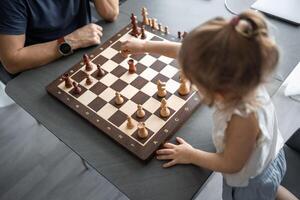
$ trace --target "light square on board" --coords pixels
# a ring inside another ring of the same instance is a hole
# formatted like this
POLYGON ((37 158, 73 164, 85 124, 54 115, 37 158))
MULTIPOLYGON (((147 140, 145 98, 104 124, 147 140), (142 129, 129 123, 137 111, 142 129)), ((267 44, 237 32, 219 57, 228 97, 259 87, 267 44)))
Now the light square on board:
POLYGON ((177 82, 172 79, 171 79, 166 83, 166 87, 167 91, 168 91, 173 94, 179 89, 180 85, 181 84, 177 82))
POLYGON ((176 95, 172 95, 168 100, 167 104, 169 105, 167 106, 176 111, 178 111, 183 105, 184 107, 185 101, 181 98, 177 97, 176 95))
POLYGON ((88 90, 82 94, 77 100, 83 104, 87 106, 88 104, 94 100, 97 96, 98 95, 96 95, 92 92, 88 90))
POLYGON ((115 56, 115 55, 119 53, 118 51, 112 48, 108 48, 106 49, 100 54, 106 58, 110 59, 115 56))
POLYGON ((115 91, 110 88, 106 88, 99 96, 100 97, 106 101, 108 102, 112 100, 115 96, 115 91))
POLYGON ((147 69, 143 71, 140 75, 142 77, 149 81, 155 77, 155 76, 159 73, 154 70, 150 68, 147 68, 147 69))
POLYGON ((110 72, 114 70, 118 65, 118 64, 111 60, 108 60, 108 61, 104 63, 101 67, 103 69, 108 72, 110 72))
POLYGON ((148 82, 141 90, 141 91, 150 96, 153 96, 157 91, 157 85, 151 82, 148 82))
POLYGON ((155 134, 156 133, 164 126, 166 122, 162 119, 158 117, 155 115, 151 115, 145 122, 146 125, 148 129, 152 130, 155 134))
POLYGON ((137 108, 137 104, 133 102, 130 100, 129 100, 124 104, 123 105, 120 109, 121 111, 130 116, 134 113, 136 112, 137 108))
POLYGON ((145 55, 139 62, 146 66, 151 66, 157 59, 149 55, 145 55))
POLYGON ((101 79, 100 78, 100 82, 107 86, 111 86, 112 84, 118 80, 118 78, 112 74, 109 73, 107 74, 101 79))
POLYGON ((120 78, 121 79, 124 81, 129 84, 130 83, 135 80, 138 76, 138 75, 134 73, 135 74, 131 74, 127 72, 123 74, 120 78))
POLYGON ((150 98, 143 104, 143 108, 147 110, 152 113, 154 113, 161 105, 161 103, 157 100, 153 98, 150 98))
POLYGON ((171 58, 165 56, 161 56, 157 59, 159 60, 166 64, 169 64, 175 59, 171 58))
POLYGON ((130 99, 134 96, 139 92, 139 90, 131 85, 127 85, 120 93, 128 99, 130 99))
POLYGON ((108 103, 109 104, 104 105, 97 113, 101 118, 102 116, 102 118, 107 120, 108 119, 115 113, 119 110, 113 106, 112 105, 108 103))
POLYGON ((164 67, 160 73, 164 75, 169 78, 172 78, 179 70, 176 68, 169 65, 168 65, 164 67))

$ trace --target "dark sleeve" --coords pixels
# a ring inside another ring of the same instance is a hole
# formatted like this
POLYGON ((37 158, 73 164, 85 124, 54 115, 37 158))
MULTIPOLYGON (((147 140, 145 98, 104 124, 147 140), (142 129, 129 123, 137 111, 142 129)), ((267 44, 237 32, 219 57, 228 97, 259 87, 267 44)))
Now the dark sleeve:
POLYGON ((290 138, 286 143, 287 145, 300 153, 300 127, 290 138))
POLYGON ((0 34, 15 35, 20 35, 25 33, 26 32, 27 20, 27 8, 25 2, 25 0, 0 0, 0 34))

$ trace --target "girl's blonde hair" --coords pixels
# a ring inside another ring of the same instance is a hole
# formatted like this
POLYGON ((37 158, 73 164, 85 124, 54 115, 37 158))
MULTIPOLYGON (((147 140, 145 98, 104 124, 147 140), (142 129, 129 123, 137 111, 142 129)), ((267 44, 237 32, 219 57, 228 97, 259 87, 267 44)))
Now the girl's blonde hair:
POLYGON ((179 63, 181 64, 184 75, 196 85, 202 86, 206 92, 205 96, 209 98, 212 105, 214 102, 214 94, 219 93, 225 97, 226 103, 231 105, 238 103, 261 83, 263 82, 266 76, 273 72, 278 62, 279 54, 277 47, 273 40, 269 37, 268 32, 267 25, 262 14, 254 11, 246 11, 228 21, 222 18, 215 18, 197 27, 184 37, 181 49, 179 53, 179 63))

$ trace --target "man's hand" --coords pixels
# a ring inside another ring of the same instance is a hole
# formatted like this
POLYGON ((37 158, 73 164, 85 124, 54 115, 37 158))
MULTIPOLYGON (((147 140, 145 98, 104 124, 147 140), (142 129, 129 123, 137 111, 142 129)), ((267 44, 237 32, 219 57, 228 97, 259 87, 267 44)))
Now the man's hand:
POLYGON ((165 149, 161 149, 156 152, 157 154, 157 159, 160 160, 171 160, 163 165, 163 167, 170 167, 177 164, 191 164, 193 160, 192 156, 195 151, 195 149, 189 144, 181 138, 178 137, 176 138, 179 144, 177 145, 170 143, 168 143, 164 144, 165 149))
POLYGON ((70 44, 73 50, 77 50, 76 49, 88 47, 93 45, 97 45, 101 43, 102 31, 103 30, 102 27, 96 24, 91 23, 83 27, 78 29, 72 33, 66 36, 65 35, 65 40, 70 44))
POLYGON ((133 38, 128 41, 126 41, 122 44, 121 48, 121 52, 124 57, 127 57, 129 53, 130 54, 134 54, 143 53, 145 52, 145 45, 146 41, 145 40, 135 39, 137 38, 133 38))

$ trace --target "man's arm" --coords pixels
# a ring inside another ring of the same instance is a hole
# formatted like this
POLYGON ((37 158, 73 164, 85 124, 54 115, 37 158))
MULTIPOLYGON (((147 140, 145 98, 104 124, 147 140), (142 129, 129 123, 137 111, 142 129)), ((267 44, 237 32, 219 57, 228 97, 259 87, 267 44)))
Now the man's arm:
MULTIPOLYGON (((25 39, 25 35, 6 35, 0 34, 0 59, 6 69, 9 73, 13 74, 43 65, 51 62, 55 60, 61 56, 58 51, 58 47, 57 40, 25 47, 24 48, 25 39)), ((64 37, 70 44, 73 50, 86 47, 97 44, 101 42, 100 38, 102 35, 102 28, 95 24, 89 24, 64 37)))
POLYGON ((119 14, 119 0, 94 0, 94 4, 99 15, 103 18, 108 21, 115 21, 117 18, 119 14))

